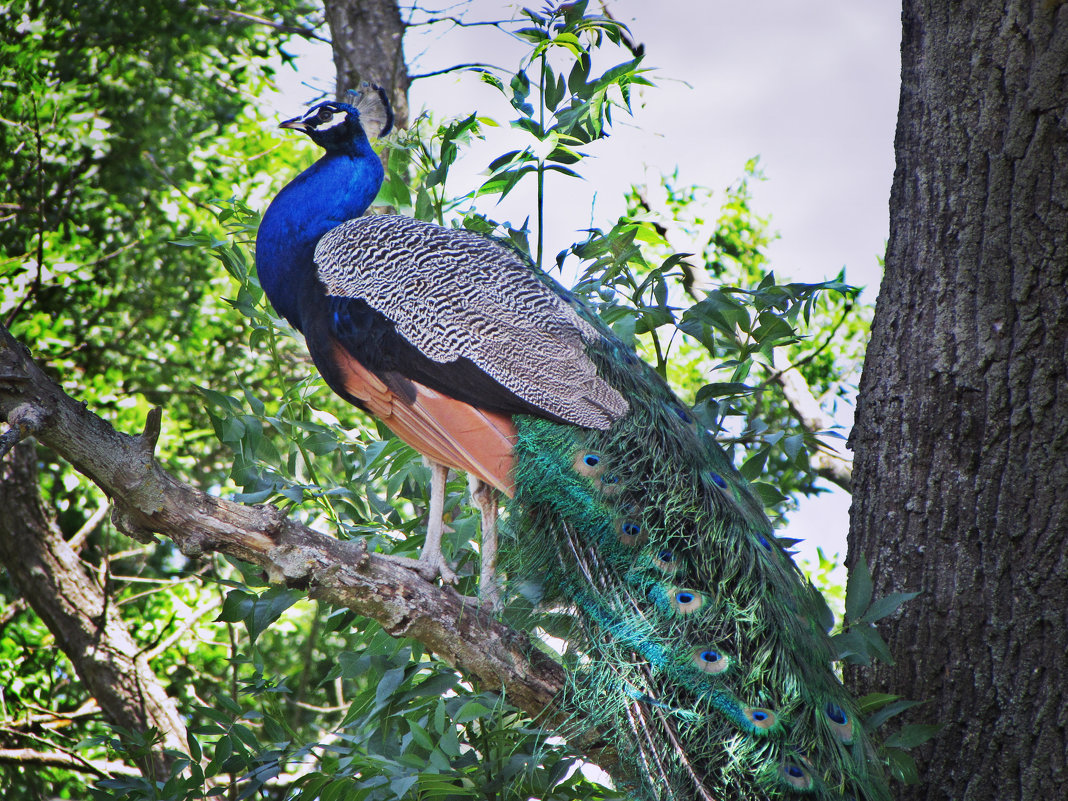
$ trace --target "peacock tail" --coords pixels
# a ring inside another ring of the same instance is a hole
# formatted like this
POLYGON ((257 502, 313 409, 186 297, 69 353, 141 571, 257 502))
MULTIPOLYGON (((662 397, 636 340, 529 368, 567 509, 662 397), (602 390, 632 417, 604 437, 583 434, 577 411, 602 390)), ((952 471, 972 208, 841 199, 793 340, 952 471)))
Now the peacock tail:
POLYGON ((883 777, 873 766, 871 745, 859 725, 853 701, 830 667, 835 656, 825 631, 834 619, 821 595, 804 577, 774 536, 762 507, 723 451, 657 374, 620 343, 607 339, 590 350, 603 378, 629 401, 629 412, 606 430, 585 429, 528 416, 517 417, 515 496, 509 507, 509 535, 502 541, 502 561, 511 586, 529 593, 536 582, 542 609, 567 609, 575 616, 580 656, 565 700, 578 728, 601 729, 617 753, 626 775, 640 777, 629 789, 642 799, 889 798, 883 777))
POLYGON ((501 558, 511 597, 538 595, 537 614, 573 616, 571 680, 563 701, 576 732, 595 729, 617 753, 621 779, 639 799, 682 801, 812 798, 881 801, 890 797, 854 703, 833 672, 829 609, 777 540, 760 504, 722 449, 662 380, 576 299, 511 249, 473 233, 396 216, 362 216, 382 183, 382 170, 360 118, 381 133, 389 123, 384 93, 370 86, 352 105, 325 100, 280 127, 304 132, 325 150, 323 157, 286 186, 269 205, 257 234, 256 261, 262 286, 276 309, 304 334, 310 355, 329 386, 351 403, 372 413, 437 466, 461 469, 511 498, 501 558))

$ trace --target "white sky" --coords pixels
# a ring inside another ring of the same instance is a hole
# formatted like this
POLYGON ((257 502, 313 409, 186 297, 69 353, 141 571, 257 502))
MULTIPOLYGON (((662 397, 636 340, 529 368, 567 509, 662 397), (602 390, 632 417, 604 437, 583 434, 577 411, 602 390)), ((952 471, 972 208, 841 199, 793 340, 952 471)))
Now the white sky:
MULTIPOLYGON (((593 222, 607 228, 622 209, 622 192, 632 183, 658 184, 660 175, 680 170, 679 182, 697 184, 716 190, 715 202, 722 200, 722 190, 740 177, 747 159, 758 155, 767 180, 751 184, 756 213, 769 216, 780 237, 768 251, 776 276, 811 282, 834 276, 844 265, 849 282, 868 287, 862 299, 874 303, 880 273, 877 265, 888 235, 888 200, 893 171, 893 142, 899 87, 900 6, 890 0, 750 0, 746 2, 715 0, 609 0, 609 10, 646 48, 645 64, 656 87, 637 96, 633 120, 617 114, 611 139, 585 150, 596 156, 581 165, 585 182, 559 177, 547 185, 546 253, 550 256, 582 237, 575 232, 593 222)), ((442 24, 413 30, 406 42, 410 74, 426 73, 457 63, 482 61, 514 69, 525 48, 491 27, 458 28, 442 24)), ((438 117, 465 116, 473 111, 505 121, 510 110, 500 95, 470 74, 452 74, 414 82, 410 95, 413 117, 425 106, 438 117)), ((801 555, 813 554, 816 545, 844 553, 849 497, 837 491, 803 503, 783 534, 806 539, 801 555)), ((295 116, 314 93, 306 87, 331 90, 335 76, 328 49, 294 44, 300 74, 282 77, 279 117, 295 116)), ((506 128, 486 131, 492 140, 474 148, 450 176, 450 191, 465 192, 485 179, 479 174, 493 156, 526 144, 506 128)), ((487 0, 458 3, 443 0, 433 9, 469 20, 508 19, 519 6, 487 0)), ((535 208, 530 196, 518 190, 497 208, 490 199, 483 209, 496 218, 519 224, 535 208)), ((601 69, 626 58, 623 53, 601 69)))

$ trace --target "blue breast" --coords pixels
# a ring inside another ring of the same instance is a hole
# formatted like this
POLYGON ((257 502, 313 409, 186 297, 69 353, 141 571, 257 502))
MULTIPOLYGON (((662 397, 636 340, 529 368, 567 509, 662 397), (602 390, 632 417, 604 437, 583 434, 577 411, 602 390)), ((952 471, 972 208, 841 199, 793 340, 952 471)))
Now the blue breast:
POLYGON ((272 201, 261 221, 256 242, 256 263, 261 285, 275 309, 297 328, 303 330, 299 304, 300 290, 317 275, 313 257, 316 244, 325 233, 340 224, 363 214, 376 196, 384 176, 383 165, 364 138, 348 152, 329 152, 285 187, 272 201))

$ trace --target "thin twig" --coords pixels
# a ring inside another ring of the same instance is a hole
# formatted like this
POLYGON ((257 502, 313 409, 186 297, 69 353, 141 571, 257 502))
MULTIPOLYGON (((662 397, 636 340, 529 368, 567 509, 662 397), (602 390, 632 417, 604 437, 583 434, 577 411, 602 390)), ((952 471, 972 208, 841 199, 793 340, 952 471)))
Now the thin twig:
POLYGON ((225 9, 214 9, 202 7, 196 11, 219 21, 234 21, 249 22, 268 27, 281 32, 298 35, 308 39, 322 42, 331 45, 331 40, 316 33, 314 29, 304 26, 280 23, 255 15, 240 11, 225 9))
POLYGON ((500 68, 490 64, 475 62, 454 65, 450 67, 426 73, 409 76, 410 83, 418 80, 437 76, 460 70, 469 70, 474 72, 487 73, 491 73, 495 70, 499 70, 500 68))
POLYGON ((67 544, 77 553, 81 548, 87 538, 107 516, 110 510, 109 504, 105 501, 98 508, 70 539, 67 544))
POLYGON ((209 613, 222 606, 223 601, 219 598, 214 598, 196 609, 185 618, 183 625, 178 628, 170 635, 149 651, 145 652, 145 656, 150 662, 177 642, 183 636, 201 619, 209 613))
POLYGON ((469 22, 450 16, 442 16, 430 18, 419 22, 409 22, 405 25, 410 28, 433 25, 444 22, 451 23, 458 27, 476 27, 485 26, 496 27, 500 30, 504 25, 511 24, 512 20, 489 20, 469 22))

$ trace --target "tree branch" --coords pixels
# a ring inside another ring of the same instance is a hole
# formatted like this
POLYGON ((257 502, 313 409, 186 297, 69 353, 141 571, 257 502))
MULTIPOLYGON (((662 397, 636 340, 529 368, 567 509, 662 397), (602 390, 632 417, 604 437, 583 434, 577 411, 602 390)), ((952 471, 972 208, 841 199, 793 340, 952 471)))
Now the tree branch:
POLYGON ((282 33, 294 34, 309 40, 316 40, 327 44, 331 43, 329 39, 319 35, 314 29, 308 27, 275 22, 263 17, 231 9, 222 9, 201 7, 196 11, 213 19, 223 22, 230 22, 249 23, 269 27, 282 33))
POLYGON ((77 756, 56 751, 50 752, 37 751, 32 749, 6 749, 0 749, 0 764, 5 763, 36 767, 53 767, 80 772, 91 773, 100 777, 106 777, 118 774, 125 775, 136 775, 136 771, 122 762, 98 760, 84 760, 77 756))
MULTIPOLYGON (((791 411, 797 418, 805 431, 813 434, 833 429, 837 423, 824 412, 801 373, 793 366, 783 370, 773 369, 768 380, 779 385, 791 411)), ((811 464, 819 476, 847 491, 851 492, 852 472, 852 461, 840 454, 819 450, 812 455, 811 464)))
POLYGON ((480 62, 473 62, 469 63, 458 64, 430 72, 408 76, 410 82, 446 74, 457 71, 464 70, 484 73, 491 72, 497 68, 493 65, 480 62))
MULTIPOLYGON (((43 412, 43 423, 36 437, 107 492, 114 504, 113 521, 123 532, 149 543, 157 533, 172 539, 187 557, 216 552, 262 567, 269 582, 307 591, 311 598, 347 608, 377 621, 389 634, 414 638, 450 664, 487 687, 500 689, 512 704, 553 727, 570 721, 555 701, 566 683, 562 666, 535 646, 529 637, 493 619, 482 608, 450 587, 439 587, 378 554, 368 553, 363 542, 342 542, 297 523, 270 505, 245 506, 209 495, 178 481, 155 462, 148 443, 155 428, 150 420, 147 437, 122 434, 66 394, 32 361, 27 350, 0 326, 0 414, 6 415, 22 404, 30 403, 43 412)), ((611 772, 617 759, 595 732, 572 740, 573 747, 611 772)))

